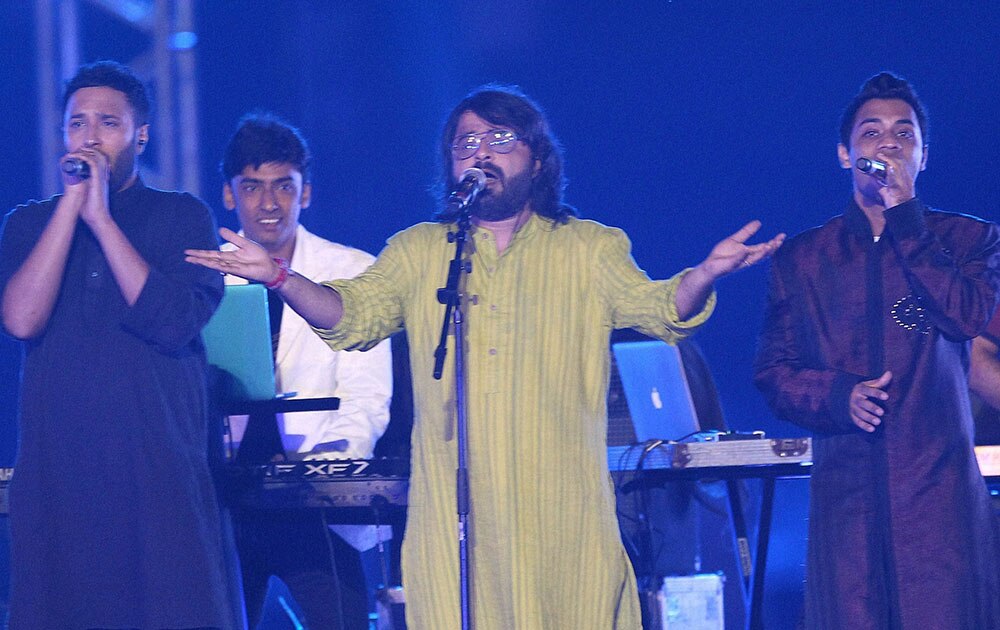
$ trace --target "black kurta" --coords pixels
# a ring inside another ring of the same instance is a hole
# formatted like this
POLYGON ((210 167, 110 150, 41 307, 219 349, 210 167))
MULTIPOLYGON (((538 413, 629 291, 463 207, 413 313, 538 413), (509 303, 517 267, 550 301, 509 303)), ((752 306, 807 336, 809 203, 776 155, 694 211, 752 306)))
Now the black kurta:
MULTIPOLYGON (((134 306, 126 304, 95 238, 81 221, 77 227, 57 302, 44 333, 24 344, 18 459, 10 494, 12 545, 11 629, 236 627, 228 604, 219 509, 208 468, 205 363, 199 332, 222 298, 221 275, 183 261, 184 248, 215 249, 214 226, 210 211, 192 195, 151 190, 139 182, 111 198, 111 215, 152 270, 134 306)), ((28 255, 55 209, 56 199, 20 206, 7 216, 0 245, 0 292, 28 255)))
POLYGON ((996 226, 972 217, 935 211, 914 200, 885 211, 887 226, 877 243, 861 210, 852 201, 846 213, 785 243, 773 261, 768 311, 755 367, 756 381, 778 416, 815 431, 806 584, 806 627, 835 630, 890 628, 983 630, 1000 627, 1000 540, 972 448, 972 422, 968 393, 968 340, 984 329, 996 306, 1000 281, 1000 234, 996 226), (848 396, 855 383, 880 376, 885 369, 893 371, 882 425, 871 436, 854 426, 848 416, 848 396))

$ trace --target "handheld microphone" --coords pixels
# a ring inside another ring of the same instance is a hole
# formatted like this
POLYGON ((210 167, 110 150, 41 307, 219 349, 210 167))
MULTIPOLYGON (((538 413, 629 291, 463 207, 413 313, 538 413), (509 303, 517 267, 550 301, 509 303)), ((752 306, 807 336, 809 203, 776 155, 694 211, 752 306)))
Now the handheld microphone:
POLYGON ((486 181, 486 173, 481 169, 473 167, 465 170, 456 186, 450 194, 448 198, 447 204, 449 208, 455 211, 463 210, 471 204, 485 187, 486 181))
POLYGON ((859 171, 866 174, 884 179, 887 174, 887 167, 886 163, 880 161, 862 157, 857 159, 855 166, 859 171))
POLYGON ((90 168, 88 163, 78 158, 69 158, 61 163, 61 169, 65 174, 76 177, 81 180, 89 179, 90 175, 90 168))

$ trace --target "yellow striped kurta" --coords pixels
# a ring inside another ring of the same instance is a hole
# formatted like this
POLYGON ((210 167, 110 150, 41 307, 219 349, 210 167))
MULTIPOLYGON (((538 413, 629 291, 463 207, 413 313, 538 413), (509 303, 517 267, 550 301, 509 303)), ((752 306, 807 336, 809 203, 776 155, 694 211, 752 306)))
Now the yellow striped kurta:
MULTIPOLYGON (((631 327, 668 341, 677 341, 706 319, 714 306, 714 293, 702 313, 684 322, 678 321, 673 296, 681 274, 668 281, 651 281, 632 261, 629 241, 622 231, 577 218, 560 225, 532 215, 500 257, 489 230, 473 230, 468 249, 473 271, 465 279, 471 520, 472 605, 475 630, 640 628, 635 578, 620 540, 606 458, 606 393, 609 376, 609 336, 612 328, 631 327)), ((426 222, 395 235, 370 269, 353 280, 329 282, 343 297, 346 315, 334 330, 318 331, 334 349, 365 349, 405 326, 409 337, 415 406, 409 511, 402 566, 409 627, 414 630, 448 630, 460 627, 456 530, 453 338, 442 381, 432 379, 433 356, 444 312, 436 297, 455 249, 445 238, 451 226, 426 222)))

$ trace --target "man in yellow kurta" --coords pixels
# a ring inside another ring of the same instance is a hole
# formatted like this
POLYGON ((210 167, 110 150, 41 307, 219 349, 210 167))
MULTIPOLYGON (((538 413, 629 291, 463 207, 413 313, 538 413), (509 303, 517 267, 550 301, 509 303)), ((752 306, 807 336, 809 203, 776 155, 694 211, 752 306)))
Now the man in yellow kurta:
MULTIPOLYGON (((471 606, 475 630, 640 628, 640 616, 634 576, 620 539, 606 457, 606 394, 609 377, 609 335, 613 328, 630 327, 673 343, 706 320, 715 304, 713 284, 721 276, 765 258, 780 245, 783 235, 756 245, 744 244, 760 225, 755 221, 715 246, 707 260, 667 281, 652 282, 633 262, 627 237, 619 230, 575 218, 575 210, 561 202, 564 183, 560 150, 539 107, 513 87, 487 86, 474 91, 456 107, 446 123, 441 148, 446 167, 442 190, 451 190, 469 166, 485 172, 486 187, 471 207, 472 226, 466 255, 472 266, 461 287, 465 317, 469 447, 471 606)), ((189 252, 189 261, 279 286, 282 297, 335 349, 365 349, 405 327, 409 336, 416 411, 414 424, 408 521, 403 550, 403 578, 407 596, 407 624, 415 630, 447 630, 460 628, 458 544, 456 540, 455 374, 449 362, 440 381, 431 376, 443 311, 436 294, 455 250, 446 235, 455 229, 447 207, 436 222, 417 225, 392 237, 374 265, 353 280, 314 284, 275 265, 256 245, 225 229, 222 236, 240 248, 233 252, 189 252)))

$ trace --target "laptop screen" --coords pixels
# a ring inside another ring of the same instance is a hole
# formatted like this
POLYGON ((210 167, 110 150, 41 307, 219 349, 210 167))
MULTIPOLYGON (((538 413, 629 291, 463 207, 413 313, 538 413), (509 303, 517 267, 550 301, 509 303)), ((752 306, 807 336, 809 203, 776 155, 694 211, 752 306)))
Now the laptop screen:
POLYGON ((615 343, 612 348, 637 439, 640 443, 652 439, 677 440, 700 430, 699 424, 684 369, 679 349, 663 341, 648 341, 615 343))
POLYGON ((268 400, 275 397, 274 365, 267 299, 267 291, 262 284, 227 285, 220 305, 202 331, 208 361, 212 375, 211 382, 214 396, 224 401, 255 401, 268 400))

